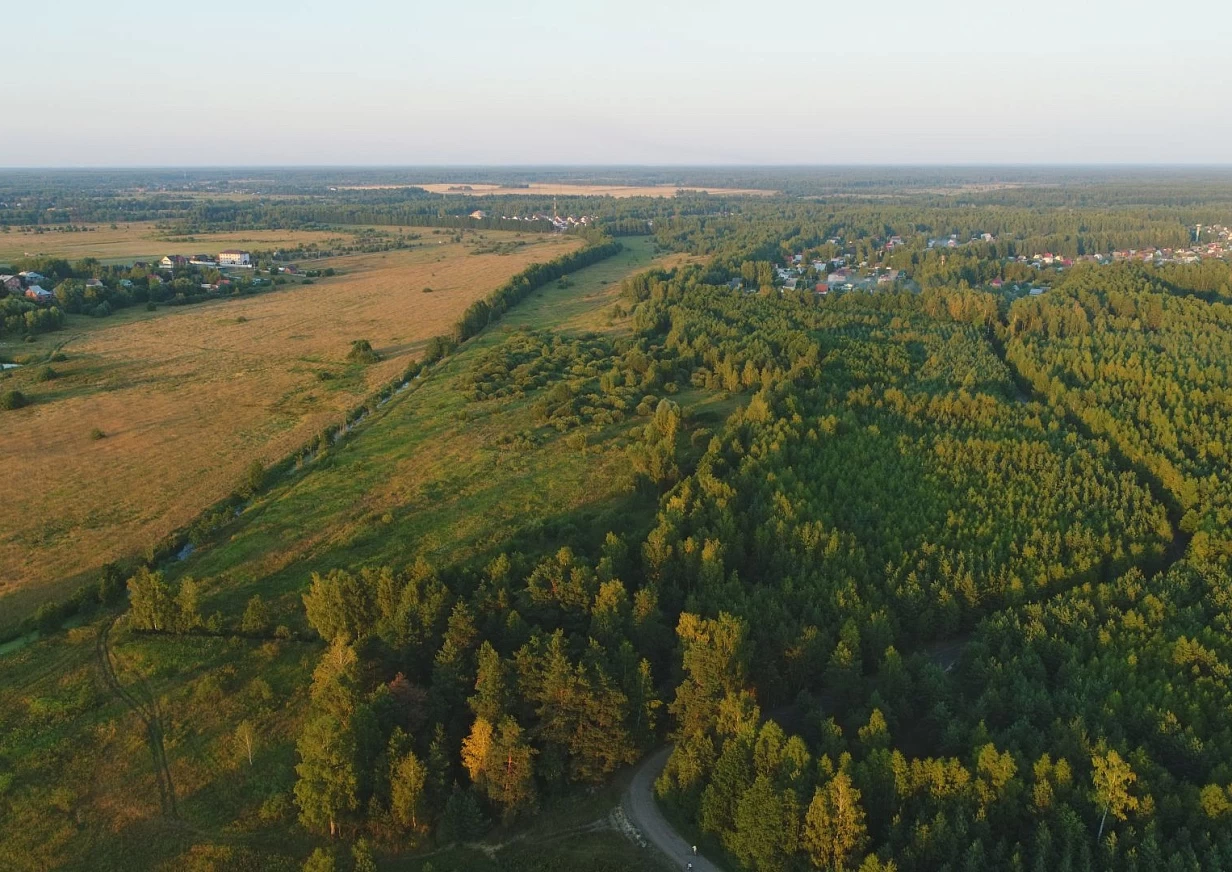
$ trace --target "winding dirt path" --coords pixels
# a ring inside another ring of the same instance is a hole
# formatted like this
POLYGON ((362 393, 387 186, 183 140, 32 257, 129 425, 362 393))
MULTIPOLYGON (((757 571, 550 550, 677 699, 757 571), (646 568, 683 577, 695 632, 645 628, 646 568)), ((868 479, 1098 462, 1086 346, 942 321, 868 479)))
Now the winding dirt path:
POLYGON ((655 781, 665 765, 672 750, 671 746, 666 746, 645 758, 638 766, 622 800, 622 806, 629 821, 639 830, 646 840, 660 850, 673 866, 685 870, 691 868, 696 872, 721 872, 721 867, 701 856, 694 856, 692 845, 677 833, 658 808, 653 787, 655 781))

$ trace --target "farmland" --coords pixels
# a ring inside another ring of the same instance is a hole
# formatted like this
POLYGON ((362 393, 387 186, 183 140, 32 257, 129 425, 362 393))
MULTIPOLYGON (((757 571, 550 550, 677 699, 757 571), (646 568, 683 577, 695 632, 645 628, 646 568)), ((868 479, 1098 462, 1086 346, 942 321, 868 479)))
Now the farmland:
POLYGON ((6 620, 16 620, 45 598, 71 588, 84 574, 106 562, 144 549, 234 488, 248 463, 278 459, 405 367, 429 337, 444 332, 468 305, 532 262, 547 260, 581 244, 578 239, 490 233, 466 243, 437 240, 413 250, 339 257, 317 262, 341 273, 311 285, 294 285, 261 295, 188 308, 124 314, 108 320, 74 319, 65 330, 16 347, 25 359, 37 362, 62 354, 54 381, 38 382, 35 365, 12 372, 5 384, 30 394, 34 405, 6 416, 7 437, 0 446, 0 469, 26 485, 8 498, 10 521, 0 535, 0 596, 6 620), (345 357, 354 339, 368 339, 384 359, 369 367, 346 362, 345 357), (497 241, 525 243, 503 249, 513 253, 472 253, 497 241))
POLYGON ((14 230, 0 235, 0 264, 28 257, 58 257, 68 259, 95 258, 104 263, 129 262, 133 260, 155 261, 171 252, 214 255, 228 248, 258 249, 265 250, 316 244, 322 247, 350 237, 350 231, 298 230, 260 230, 226 231, 184 236, 164 231, 150 221, 118 225, 85 225, 86 229, 43 228, 14 230))
POLYGON ((509 186, 480 183, 426 183, 415 185, 432 193, 445 194, 464 194, 472 196, 495 195, 584 196, 600 196, 618 198, 645 197, 669 198, 675 197, 678 189, 682 188, 695 192, 703 192, 718 195, 772 196, 774 191, 754 189, 663 185, 595 185, 552 183, 531 183, 524 186, 509 186))

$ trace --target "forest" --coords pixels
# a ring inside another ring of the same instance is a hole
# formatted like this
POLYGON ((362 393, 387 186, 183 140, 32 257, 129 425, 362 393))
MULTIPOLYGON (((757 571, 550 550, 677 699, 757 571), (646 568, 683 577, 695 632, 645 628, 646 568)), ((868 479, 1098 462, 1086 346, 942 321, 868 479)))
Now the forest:
MULTIPOLYGON (((1014 175, 1012 187, 938 194, 944 183, 972 184, 976 169, 917 180, 909 169, 880 176, 711 169, 674 181, 773 187, 776 198, 564 199, 566 207, 600 216, 584 249, 526 270, 469 308, 406 375, 355 418, 444 384, 437 414, 476 430, 494 470, 573 461, 621 469, 611 510, 578 519, 527 508, 512 530, 459 557, 429 557, 428 538, 410 561, 300 557, 267 569, 292 587, 270 591, 208 557, 236 540, 250 513, 270 512, 307 456, 326 469, 346 462, 347 442, 326 434, 292 467, 261 471, 193 541, 204 562, 146 559, 113 568, 39 623, 50 639, 98 624, 102 659, 113 625, 153 651, 295 651, 280 700, 237 665, 217 678, 228 743, 270 782, 256 830, 281 843, 246 842, 215 867, 185 853, 181 868, 468 868, 447 852, 485 841, 510 843, 561 806, 601 792, 654 751, 671 746, 654 792, 673 825, 724 868, 758 870, 1218 870, 1232 867, 1232 733, 1226 725, 1232 672, 1232 475, 1232 269, 1225 259, 1191 264, 1082 264, 1047 276, 1047 291, 1030 297, 997 292, 991 279, 1039 281, 1037 268, 1008 259, 1045 249, 1075 256, 1124 248, 1184 246, 1232 200, 1227 180, 1078 174, 1057 188, 1014 175), (650 233, 661 261, 605 288, 585 319, 525 324, 513 316, 548 291, 563 309, 574 276, 622 252, 619 236, 650 233), (910 280, 873 292, 785 288, 774 267, 796 254, 901 268, 910 280), (280 707, 295 713, 278 740, 260 733, 280 707), (931 250, 925 241, 954 234, 962 249, 931 250), (264 761, 252 748, 281 742, 264 761)), ((190 226, 392 224, 462 220, 412 189, 312 198, 339 178, 279 176, 287 201, 187 206, 166 219, 190 226)), ((47 812, 37 780, 55 771, 64 746, 21 757, 37 740, 21 722, 61 724, 59 710, 15 692, 0 743, 0 810, 34 829, 47 812)), ((593 169, 586 178, 654 182, 669 172, 593 169)), ((358 512, 342 536, 361 542, 372 519, 358 512)), ((521 180, 513 171, 440 181, 521 180)), ((562 869, 547 855, 509 868, 562 869)), ((458 472, 447 486, 463 492, 478 486, 458 472)), ((595 869, 638 868, 599 856, 595 869)), ((98 303, 62 299, 69 314, 98 303)), ((224 173, 199 184, 225 189, 224 173)), ((68 279, 93 265, 62 266, 68 279)))

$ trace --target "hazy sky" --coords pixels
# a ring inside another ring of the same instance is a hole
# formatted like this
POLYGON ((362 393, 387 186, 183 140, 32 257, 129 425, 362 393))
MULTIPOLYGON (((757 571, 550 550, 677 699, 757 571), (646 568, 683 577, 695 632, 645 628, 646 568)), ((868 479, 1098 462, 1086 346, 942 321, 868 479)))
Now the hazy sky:
POLYGON ((344 3, 221 0, 207 4, 140 0, 11 0, 0 19, 8 36, 0 69, 0 166, 316 164, 629 163, 655 164, 764 163, 1232 162, 1232 3, 1149 3, 1136 0, 1034 0, 1016 3, 902 2, 603 0, 360 0, 344 3))

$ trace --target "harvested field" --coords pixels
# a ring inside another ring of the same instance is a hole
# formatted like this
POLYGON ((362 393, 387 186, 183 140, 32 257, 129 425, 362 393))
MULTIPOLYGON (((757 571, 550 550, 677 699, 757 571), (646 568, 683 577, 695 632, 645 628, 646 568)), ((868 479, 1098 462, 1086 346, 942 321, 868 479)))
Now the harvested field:
MULTIPOLYGON (((495 184, 475 183, 428 183, 411 186, 373 186, 374 188, 389 187, 420 187, 432 193, 447 194, 463 194, 473 196, 493 195, 604 196, 619 198, 637 197, 641 196, 667 198, 676 196, 678 188, 672 185, 644 186, 596 185, 531 183, 526 187, 507 187, 495 184)), ((721 195, 771 196, 777 192, 771 190, 697 187, 690 186, 685 190, 721 195)))
POLYGON ((35 365, 11 372, 4 383, 30 395, 33 406, 4 414, 6 438, 0 441, 0 469, 5 470, 6 520, 0 535, 0 625, 18 619, 47 597, 62 594, 103 563, 143 550, 233 490, 253 458, 268 463, 282 457, 406 367, 428 338, 446 331, 468 305, 532 262, 548 260, 583 244, 578 238, 489 232, 460 243, 432 238, 413 250, 339 257, 315 262, 344 274, 309 285, 294 284, 260 295, 150 313, 129 311, 107 320, 74 317, 66 329, 5 351, 47 359, 58 346, 68 359, 53 364, 59 378, 38 382, 35 365), (346 362, 346 355, 354 339, 368 339, 384 359, 370 367, 346 362), (476 254, 496 242, 510 254, 476 254))

